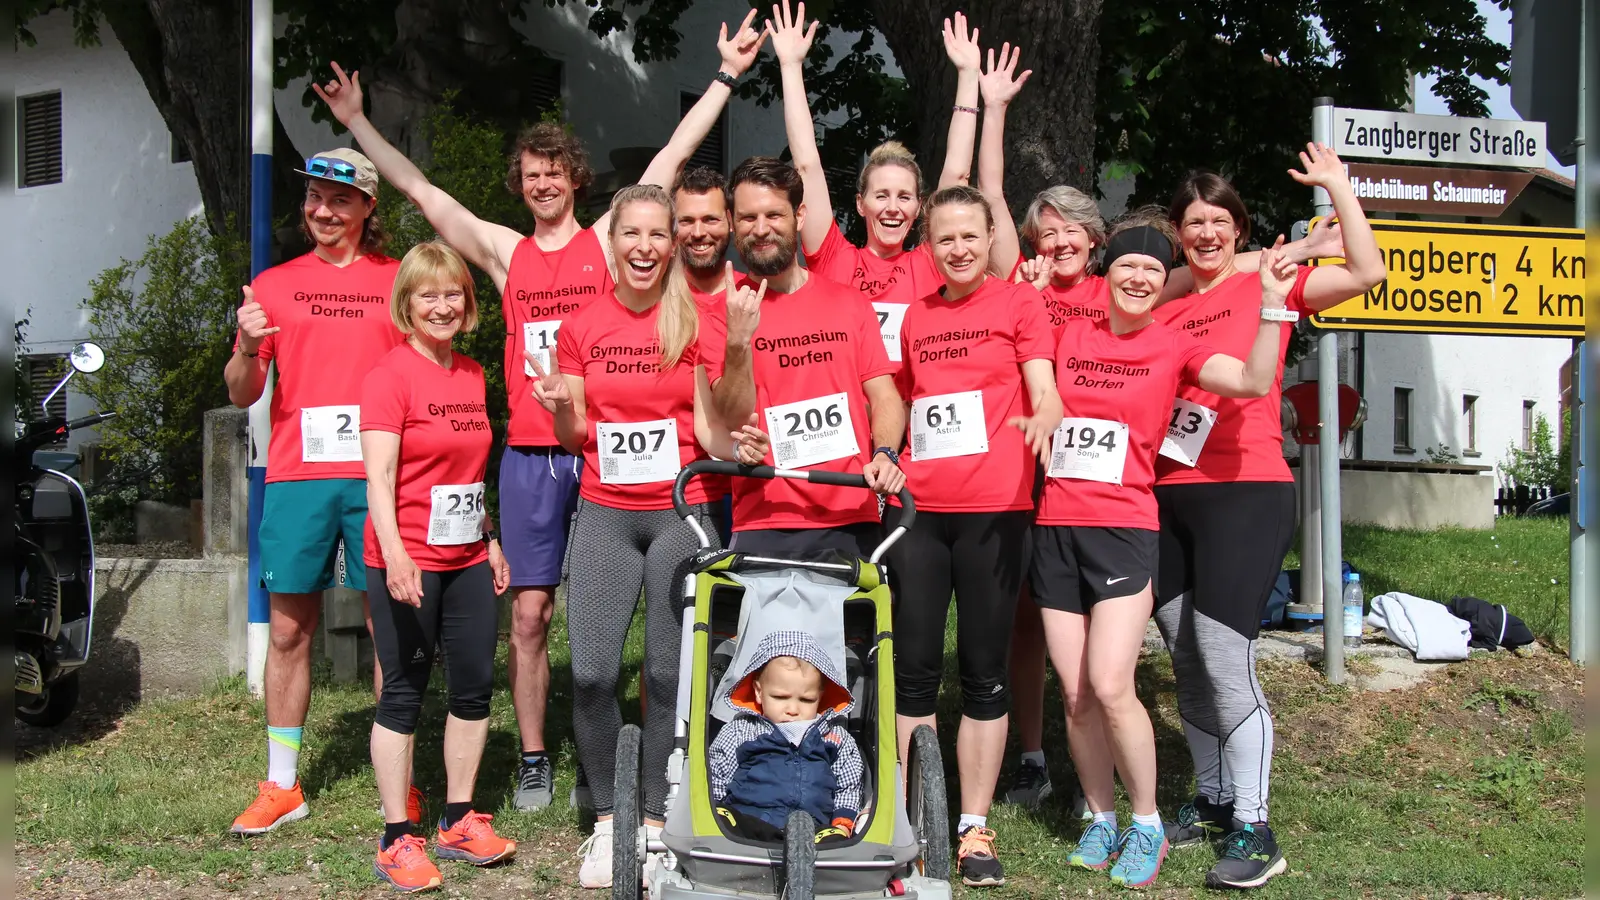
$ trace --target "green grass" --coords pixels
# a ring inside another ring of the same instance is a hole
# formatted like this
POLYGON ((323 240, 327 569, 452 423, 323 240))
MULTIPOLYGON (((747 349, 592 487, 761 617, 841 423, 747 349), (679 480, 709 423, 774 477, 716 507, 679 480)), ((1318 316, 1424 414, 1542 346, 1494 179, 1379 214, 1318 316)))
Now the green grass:
MULTIPOLYGON (((1569 637, 1568 562, 1569 558, 1568 525, 1564 518, 1499 518, 1493 531, 1447 529, 1431 532, 1402 531, 1366 526, 1345 526, 1343 533, 1344 558, 1361 573, 1366 598, 1397 590, 1445 603, 1454 595, 1468 595, 1506 606, 1510 612, 1523 620, 1538 639, 1565 653, 1569 637)), ((1292 553, 1286 566, 1298 566, 1298 553, 1292 553)))
MULTIPOLYGON (((1362 694, 1328 686, 1305 664, 1271 663, 1261 669, 1279 727, 1273 786, 1273 823, 1292 868, 1258 896, 1335 898, 1570 897, 1580 894, 1584 833, 1581 671, 1549 652, 1528 659, 1501 653, 1450 666, 1423 685, 1397 694, 1362 694)), ((43 751, 20 762, 17 772, 16 835, 21 852, 39 860, 43 873, 32 886, 19 882, 19 896, 49 895, 45 881, 87 863, 121 885, 150 871, 212 897, 215 891, 380 896, 369 871, 373 844, 381 825, 366 748, 372 717, 370 694, 359 686, 331 685, 319 673, 301 768, 313 815, 264 838, 241 842, 223 832, 251 797, 266 765, 261 706, 236 678, 202 697, 142 702, 104 736, 43 751)), ((1496 541, 1472 532, 1429 535, 1347 529, 1348 557, 1378 589, 1402 588, 1425 596, 1464 592, 1508 603, 1547 636, 1563 606, 1529 584, 1547 571, 1564 570, 1565 531, 1536 522, 1503 522, 1496 541)), ((515 865, 486 872, 447 866, 447 885, 475 897, 599 897, 575 888, 575 851, 583 836, 564 801, 573 773, 564 627, 558 617, 551 642, 556 672, 550 719, 558 772, 556 807, 534 815, 509 810, 516 742, 502 659, 478 798, 502 832, 524 843, 515 865)), ((1047 701, 1046 748, 1059 796, 1038 813, 998 804, 991 815, 1011 882, 998 890, 956 890, 965 897, 1111 896, 1105 877, 1066 869, 1064 859, 1080 828, 1063 809, 1071 774, 1059 703, 1047 701)), ((1178 719, 1170 663, 1163 654, 1149 654, 1138 669, 1140 695, 1152 709, 1158 744, 1161 809, 1170 816, 1191 791, 1192 774, 1178 719)), ((1202 887, 1209 849, 1175 850, 1149 898, 1217 897, 1202 887)), ((439 751, 444 698, 435 685, 418 735, 417 778, 433 801, 443 794, 439 751)), ((625 652, 624 717, 637 719, 638 622, 625 652)), ((954 723, 957 692, 951 647, 941 720, 954 723)), ((947 771, 954 777, 953 727, 941 730, 947 771)))

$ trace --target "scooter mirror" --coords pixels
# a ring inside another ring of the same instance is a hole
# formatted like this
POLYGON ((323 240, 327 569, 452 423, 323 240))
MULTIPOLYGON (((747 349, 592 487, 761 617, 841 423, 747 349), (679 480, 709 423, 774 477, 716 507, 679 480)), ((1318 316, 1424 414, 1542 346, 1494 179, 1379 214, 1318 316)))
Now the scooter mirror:
POLYGON ((98 344, 91 342, 83 342, 76 346, 70 354, 70 361, 73 368, 82 373, 89 374, 96 372, 103 366, 105 359, 105 354, 103 350, 98 344))

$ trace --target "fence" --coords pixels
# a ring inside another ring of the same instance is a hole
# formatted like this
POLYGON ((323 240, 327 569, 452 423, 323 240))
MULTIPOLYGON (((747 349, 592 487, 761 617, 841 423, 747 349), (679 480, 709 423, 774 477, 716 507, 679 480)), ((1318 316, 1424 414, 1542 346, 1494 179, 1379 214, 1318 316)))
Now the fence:
POLYGON ((1531 488, 1525 485, 1519 485, 1514 488, 1499 487, 1494 504, 1497 515, 1523 515, 1532 504, 1551 497, 1552 493, 1548 486, 1531 488))

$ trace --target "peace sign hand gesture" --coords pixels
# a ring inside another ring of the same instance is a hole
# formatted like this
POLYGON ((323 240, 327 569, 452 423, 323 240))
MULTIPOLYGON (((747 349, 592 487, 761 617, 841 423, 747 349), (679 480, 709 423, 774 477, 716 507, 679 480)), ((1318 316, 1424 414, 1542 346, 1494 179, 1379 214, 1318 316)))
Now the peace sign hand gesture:
POLYGON ((337 62, 330 63, 336 77, 325 86, 319 86, 314 80, 311 85, 315 93, 325 102, 336 119, 342 124, 348 127, 353 120, 363 114, 363 96, 358 71, 347 75, 337 62))
POLYGON ((572 404, 572 397, 564 376, 557 370, 546 372, 538 356, 530 350, 524 350, 524 357, 535 372, 535 377, 531 382, 534 398, 548 411, 555 415, 559 406, 572 404))
POLYGON ((1296 282, 1298 266, 1283 250, 1284 238, 1280 235, 1273 246, 1262 251, 1260 257, 1259 277, 1262 285, 1262 304, 1264 308, 1279 309, 1285 307, 1287 295, 1296 282))

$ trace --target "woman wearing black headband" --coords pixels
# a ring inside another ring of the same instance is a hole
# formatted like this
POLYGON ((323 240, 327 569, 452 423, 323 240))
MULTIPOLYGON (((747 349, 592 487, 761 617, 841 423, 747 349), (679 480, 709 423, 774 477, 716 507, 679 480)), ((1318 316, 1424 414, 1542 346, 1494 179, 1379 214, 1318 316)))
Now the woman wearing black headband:
POLYGON ((1110 295, 1107 318, 1069 320, 1056 350, 1055 373, 1066 416, 1056 434, 1033 537, 1032 592, 1042 614, 1050 657, 1060 677, 1067 706, 1069 747, 1093 818, 1068 860, 1074 865, 1102 871, 1116 858, 1111 880, 1132 888, 1153 883, 1168 848, 1156 807, 1156 759, 1152 723, 1134 691, 1134 671, 1153 603, 1158 517, 1152 488, 1156 455, 1167 432, 1169 411, 1181 383, 1229 397, 1259 397, 1270 391, 1280 359, 1280 330, 1275 320, 1294 281, 1294 265, 1275 248, 1262 253, 1260 326, 1245 361, 1222 354, 1151 317, 1174 257, 1176 235, 1163 217, 1140 211, 1114 229, 1106 249, 1104 271, 1110 295), (1130 796, 1135 821, 1118 834, 1114 802, 1117 772, 1130 796))

